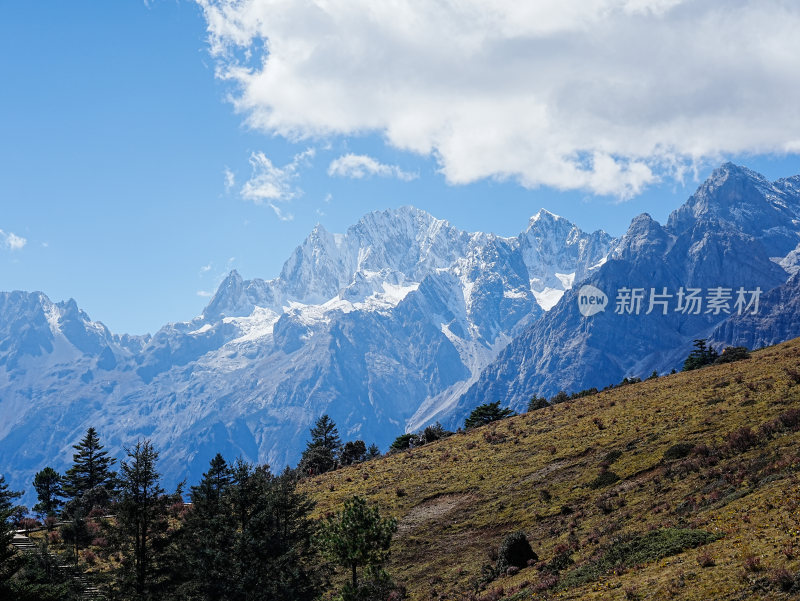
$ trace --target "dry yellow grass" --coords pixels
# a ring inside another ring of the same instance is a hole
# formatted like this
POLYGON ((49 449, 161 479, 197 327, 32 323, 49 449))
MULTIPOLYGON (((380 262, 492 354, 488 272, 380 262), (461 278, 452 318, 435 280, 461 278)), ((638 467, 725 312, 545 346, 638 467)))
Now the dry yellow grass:
POLYGON ((575 564, 561 572, 562 585, 537 591, 545 573, 534 566, 498 579, 477 592, 478 599, 790 599, 776 581, 780 568, 800 576, 800 432, 788 427, 772 436, 758 435, 758 427, 800 406, 800 343, 799 339, 754 353, 749 360, 649 380, 505 420, 422 447, 306 480, 300 486, 316 500, 318 516, 338 510, 346 498, 360 494, 400 521, 388 569, 406 587, 412 600, 471 598, 482 569, 507 533, 524 530, 543 563, 568 545, 575 564), (564 586, 571 569, 591 561, 618 536, 671 527, 693 528, 723 535, 718 541, 673 556, 601 574, 597 580, 574 586, 564 586), (716 461, 697 454, 678 460, 664 460, 664 452, 677 443, 709 446, 716 461), (725 445, 727 434, 746 427, 756 430, 756 442, 741 452, 725 445), (604 468, 620 476, 620 481, 597 489, 588 486, 604 468), (608 452, 621 452, 609 467, 608 452))

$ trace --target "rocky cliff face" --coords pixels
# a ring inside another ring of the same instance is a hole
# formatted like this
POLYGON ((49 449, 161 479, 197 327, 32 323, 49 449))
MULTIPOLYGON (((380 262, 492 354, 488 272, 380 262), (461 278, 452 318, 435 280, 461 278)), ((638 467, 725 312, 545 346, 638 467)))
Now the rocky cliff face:
POLYGON ((799 335, 793 317, 798 309, 792 295, 797 289, 795 278, 784 285, 800 235, 800 194, 797 177, 771 183, 752 171, 728 163, 719 168, 684 205, 672 213, 665 227, 645 215, 638 216, 601 266, 566 293, 557 305, 516 337, 482 373, 477 382, 457 401, 448 425, 457 425, 463 414, 481 402, 500 399, 521 410, 533 394, 550 396, 561 390, 569 392, 616 383, 626 376, 647 376, 654 370, 662 372, 681 366, 694 338, 711 336, 719 344, 747 344, 750 348, 777 342, 799 335), (608 296, 607 310, 585 317, 579 310, 579 290, 584 283, 593 285, 608 296), (756 290, 764 292, 781 287, 760 297, 761 309, 755 317, 746 308, 756 290), (699 289, 700 309, 688 308, 687 296, 691 288, 699 289), (637 307, 633 299, 642 295, 637 307))

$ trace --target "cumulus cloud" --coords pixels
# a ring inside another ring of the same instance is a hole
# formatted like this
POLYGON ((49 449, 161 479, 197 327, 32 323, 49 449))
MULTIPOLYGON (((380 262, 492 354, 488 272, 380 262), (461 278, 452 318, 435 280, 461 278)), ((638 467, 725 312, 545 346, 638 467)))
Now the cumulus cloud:
POLYGON ((405 181, 410 181, 417 178, 417 174, 406 172, 397 166, 384 164, 369 156, 365 155, 358 155, 350 153, 341 156, 331 162, 328 169, 328 175, 345 177, 359 179, 373 175, 384 177, 393 177, 405 181))
POLYGON ((549 186, 629 197, 663 176, 677 176, 693 166, 731 153, 800 152, 800 80, 797 76, 800 51, 800 5, 783 0, 474 0, 456 2, 343 0, 199 0, 208 25, 210 50, 218 58, 218 76, 232 83, 232 100, 251 126, 292 140, 339 135, 380 134, 393 147, 435 157, 449 183, 467 183, 486 178, 513 179, 528 187, 549 186))
POLYGON ((27 243, 27 239, 17 235, 12 232, 6 232, 0 229, 0 245, 12 251, 17 251, 22 249, 27 243))
POLYGON ((296 186, 295 181, 298 177, 299 168, 307 163, 315 156, 314 148, 310 148, 294 156, 292 161, 282 167, 275 166, 269 158, 262 152, 252 152, 250 159, 252 170, 251 178, 245 183, 240 192, 243 198, 250 200, 257 204, 266 204, 271 207, 280 220, 288 221, 293 219, 293 215, 285 211, 279 204, 288 202, 302 194, 302 190, 296 186))

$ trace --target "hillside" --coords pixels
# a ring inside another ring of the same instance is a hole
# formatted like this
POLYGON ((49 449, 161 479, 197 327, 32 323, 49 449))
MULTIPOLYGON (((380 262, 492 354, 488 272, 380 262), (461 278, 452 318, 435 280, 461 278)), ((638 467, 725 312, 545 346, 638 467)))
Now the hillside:
POLYGON ((365 496, 399 521, 388 569, 415 600, 473 598, 483 567, 508 533, 523 529, 541 562, 512 576, 500 576, 476 594, 478 599, 782 599, 797 595, 800 579, 800 339, 755 352, 749 360, 644 381, 508 419, 411 450, 307 480, 302 486, 316 501, 318 515, 337 510, 349 495, 365 496))

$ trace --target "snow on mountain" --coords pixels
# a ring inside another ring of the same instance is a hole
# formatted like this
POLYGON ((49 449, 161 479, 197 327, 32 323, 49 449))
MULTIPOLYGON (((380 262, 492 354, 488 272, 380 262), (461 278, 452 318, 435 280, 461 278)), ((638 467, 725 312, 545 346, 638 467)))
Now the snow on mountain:
POLYGON ((729 163, 717 169, 687 202, 671 214, 665 227, 646 214, 638 216, 606 257, 594 264, 547 314, 528 326, 486 367, 473 385, 450 407, 450 415, 444 422, 455 426, 470 409, 486 399, 501 399, 520 410, 533 394, 550 396, 561 390, 570 392, 617 383, 625 376, 647 377, 654 369, 662 373, 682 364, 695 338, 712 336, 718 344, 779 342, 797 331, 790 326, 797 307, 790 301, 797 288, 796 279, 784 285, 795 263, 800 233, 800 177, 769 183, 763 176, 729 163), (578 293, 583 284, 590 284, 608 295, 604 311, 586 317, 579 312, 578 293), (756 289, 765 292, 777 289, 764 297, 763 315, 757 317, 737 316, 738 289, 744 290, 748 303, 756 289), (696 287, 704 304, 699 311, 690 310, 680 295, 696 287), (716 310, 709 300, 718 288, 723 296, 716 310), (639 302, 632 301, 633 290, 638 290, 639 302))
POLYGON ((62 470, 71 459, 71 448, 88 426, 95 426, 116 455, 138 437, 149 437, 162 452, 161 465, 168 482, 197 479, 215 452, 279 466, 296 463, 314 420, 325 411, 333 417, 345 438, 359 437, 385 447, 397 434, 447 414, 455 401, 520 330, 543 314, 564 291, 602 262, 614 242, 603 231, 587 235, 566 220, 543 210, 533 217, 526 231, 514 238, 464 232, 415 208, 370 213, 342 234, 330 234, 319 224, 292 254, 277 278, 244 280, 235 270, 223 281, 201 316, 187 322, 168 324, 151 337, 112 336, 102 324, 90 320, 73 301, 52 304, 42 293, 11 292, 0 295, 0 465, 9 467, 11 485, 27 488, 33 472, 49 464, 62 470))

